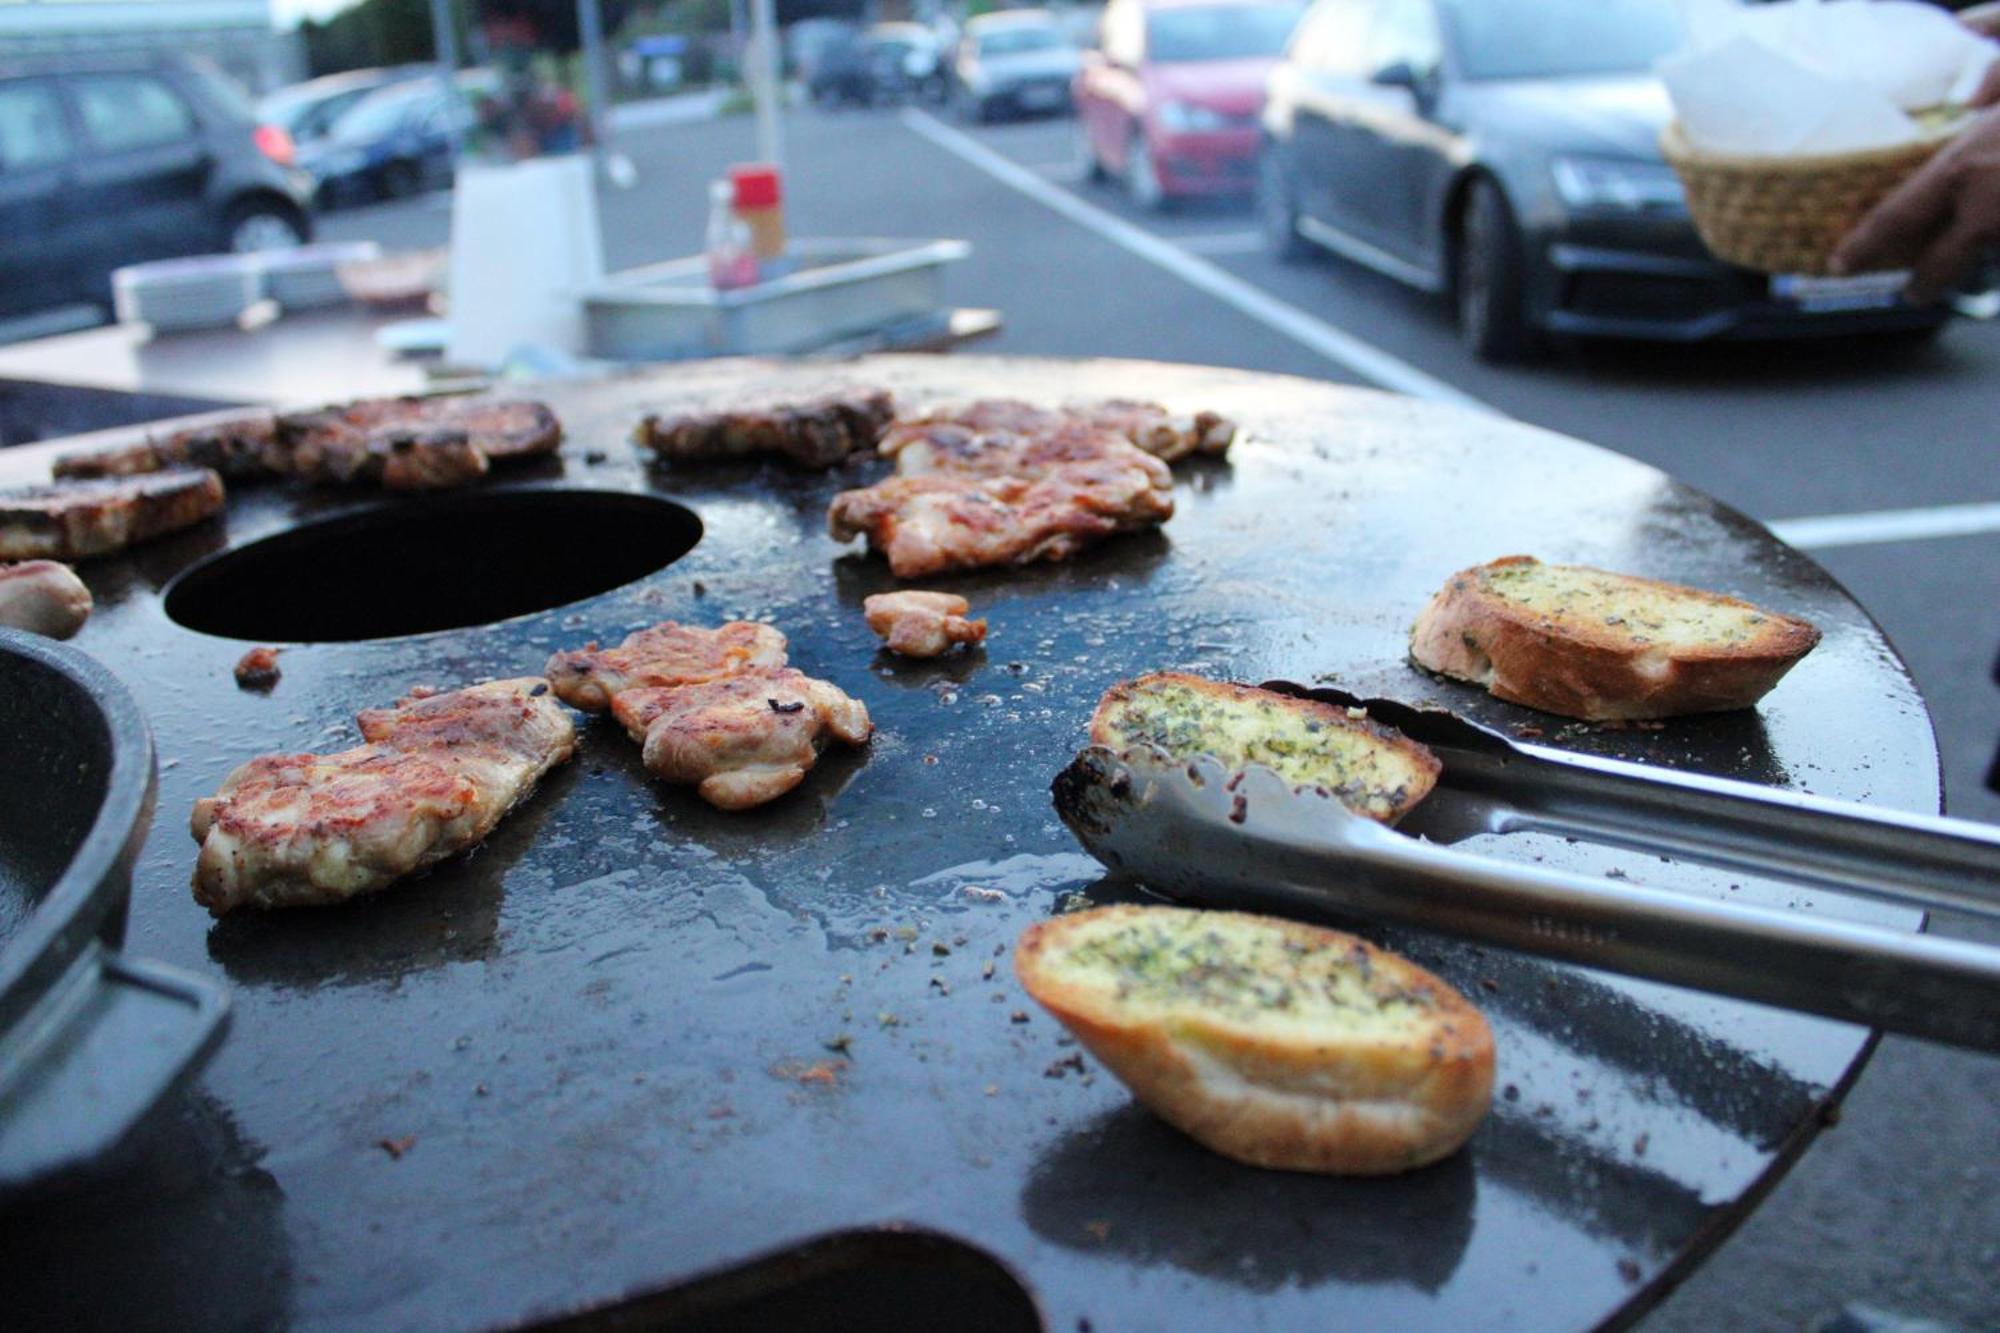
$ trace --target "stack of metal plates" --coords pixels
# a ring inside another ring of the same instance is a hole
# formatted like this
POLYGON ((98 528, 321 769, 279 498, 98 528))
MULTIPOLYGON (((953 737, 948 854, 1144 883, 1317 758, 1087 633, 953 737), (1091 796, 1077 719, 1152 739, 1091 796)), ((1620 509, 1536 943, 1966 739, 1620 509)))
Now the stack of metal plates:
POLYGON ((256 255, 212 255, 152 262, 116 269, 112 275, 115 310, 119 322, 145 322, 160 332, 222 327, 232 324, 263 295, 263 266, 256 255))

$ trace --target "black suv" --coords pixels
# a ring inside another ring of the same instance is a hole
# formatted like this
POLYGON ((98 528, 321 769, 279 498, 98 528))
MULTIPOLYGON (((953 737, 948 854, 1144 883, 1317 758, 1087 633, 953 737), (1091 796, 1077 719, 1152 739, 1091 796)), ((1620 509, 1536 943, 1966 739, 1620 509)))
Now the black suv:
POLYGON ((110 272, 126 264, 193 254, 273 248, 303 243, 311 233, 306 181, 291 165, 292 145, 282 129, 259 125, 247 103, 218 75, 187 60, 68 63, 60 67, 0 66, 0 315, 10 316, 61 304, 92 301, 110 309, 110 272))

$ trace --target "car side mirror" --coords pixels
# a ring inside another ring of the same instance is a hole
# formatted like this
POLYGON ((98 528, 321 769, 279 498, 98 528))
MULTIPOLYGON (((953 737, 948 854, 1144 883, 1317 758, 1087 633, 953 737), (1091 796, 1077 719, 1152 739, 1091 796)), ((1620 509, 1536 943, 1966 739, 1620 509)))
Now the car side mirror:
POLYGON ((1376 86, 1402 88, 1410 92, 1420 108, 1428 109, 1435 99, 1436 85, 1434 71, 1419 70, 1407 61, 1396 61, 1375 71, 1369 81, 1376 86))

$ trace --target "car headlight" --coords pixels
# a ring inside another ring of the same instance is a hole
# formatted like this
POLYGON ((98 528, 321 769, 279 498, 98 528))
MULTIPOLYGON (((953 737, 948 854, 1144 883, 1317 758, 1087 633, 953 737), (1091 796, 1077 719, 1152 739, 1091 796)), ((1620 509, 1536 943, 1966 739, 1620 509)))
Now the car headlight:
POLYGON ((1177 101, 1165 101, 1158 109, 1157 118, 1162 127, 1170 131, 1181 132, 1209 131, 1227 128, 1230 118, 1206 106, 1177 101))
POLYGON ((1554 160, 1551 169, 1557 192, 1567 206, 1579 210, 1684 213, 1686 207, 1682 184, 1673 169, 1665 163, 1590 157, 1561 157, 1554 160))

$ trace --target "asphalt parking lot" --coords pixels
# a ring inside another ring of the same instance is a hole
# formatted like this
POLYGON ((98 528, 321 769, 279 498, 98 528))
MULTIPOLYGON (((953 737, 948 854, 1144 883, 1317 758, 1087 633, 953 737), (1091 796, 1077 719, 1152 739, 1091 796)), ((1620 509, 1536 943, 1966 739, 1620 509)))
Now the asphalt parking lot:
MULTIPOLYGON (((1143 216, 1111 185, 1083 181, 1063 119, 966 129, 913 110, 788 116, 789 218, 794 235, 966 237, 975 252, 949 279, 954 303, 1001 309, 1006 327, 987 350, 1028 354, 1129 356, 1234 366, 1417 392, 1499 412, 1644 459, 1757 518, 1806 548, 1875 615, 1906 660, 1933 711, 1949 812, 2000 824, 2000 796, 1982 785, 2000 738, 2000 687, 1992 678, 2000 637, 2000 443, 1995 436, 2000 323, 1959 323, 1933 344, 1914 347, 1863 341, 1686 347, 1615 345, 1565 347, 1529 367, 1482 367, 1460 350, 1445 305, 1333 258, 1286 266, 1265 255, 1246 205, 1223 202, 1143 216)), ((1642 1327, 1651 1330, 1798 1329, 1852 1301, 1967 1330, 2000 1326, 2000 1060, 1885 1040, 1843 1115, 1744 1228, 1642 1327)), ((754 152, 751 122, 737 119, 648 130, 620 140, 638 168, 638 186, 602 195, 607 259, 620 268, 698 251, 705 217, 705 182, 754 152)), ((439 196, 329 215, 321 233, 401 245, 442 243, 450 227, 447 200, 439 196)), ((1941 919, 1938 930, 1974 935, 1978 927, 1941 919)))

